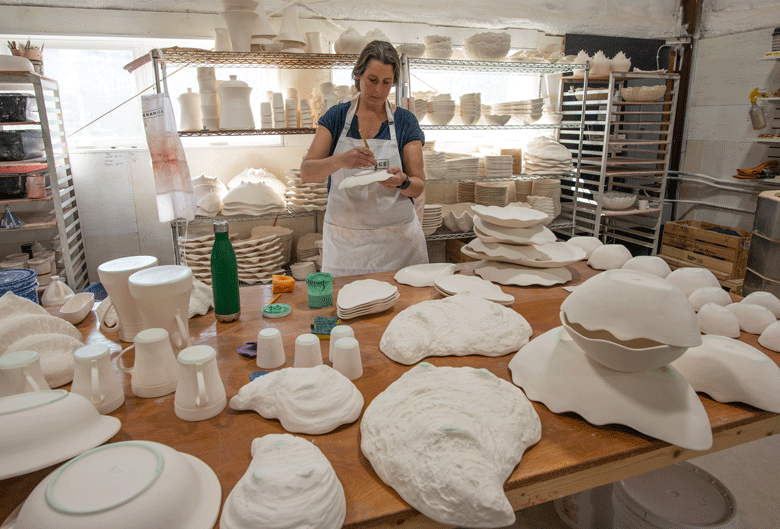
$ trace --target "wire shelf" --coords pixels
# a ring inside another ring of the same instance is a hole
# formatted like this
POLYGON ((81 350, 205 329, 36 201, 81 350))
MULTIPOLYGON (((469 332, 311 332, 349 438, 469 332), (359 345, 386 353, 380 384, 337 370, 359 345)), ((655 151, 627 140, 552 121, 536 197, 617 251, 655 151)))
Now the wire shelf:
POLYGON ((523 125, 461 125, 457 124, 453 125, 439 125, 421 124, 420 127, 424 130, 518 130, 541 129, 554 129, 558 128, 569 129, 580 129, 580 123, 542 124, 533 124, 523 125))
POLYGON ((222 136, 248 136, 273 135, 315 134, 316 129, 312 128, 276 128, 274 129, 261 129, 239 130, 226 130, 222 129, 216 130, 186 131, 179 131, 179 137, 222 136))

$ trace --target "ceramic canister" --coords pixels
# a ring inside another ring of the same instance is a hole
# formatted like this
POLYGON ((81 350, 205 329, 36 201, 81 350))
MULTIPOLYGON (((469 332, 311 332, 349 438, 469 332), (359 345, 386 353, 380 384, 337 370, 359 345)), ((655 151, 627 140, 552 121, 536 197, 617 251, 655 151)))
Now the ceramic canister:
POLYGON ((189 305, 193 284, 192 270, 186 266, 176 265, 165 265, 142 270, 131 275, 128 280, 128 288, 138 307, 141 317, 143 329, 158 328, 164 328, 169 334, 174 353, 190 346, 189 325, 189 305))
POLYGON ((192 88, 188 88, 186 93, 182 93, 178 98, 180 105, 181 114, 179 130, 188 131, 198 131, 202 129, 201 108, 200 94, 192 91, 192 88))
POLYGON ((218 88, 221 103, 220 118, 220 128, 228 130, 250 130, 255 128, 254 120, 250 103, 250 95, 252 88, 248 86, 245 82, 237 80, 237 75, 230 75, 230 80, 222 82, 218 88))
MULTIPOLYGON (((130 293, 128 286, 128 278, 137 271, 157 266, 158 262, 157 258, 152 256, 131 256, 117 259, 101 264, 98 268, 99 278, 107 293, 109 298, 102 302, 114 306, 117 314, 118 322, 114 327, 105 326, 105 316, 100 319, 100 328, 105 332, 111 332, 119 330, 121 341, 132 342, 138 331, 143 330, 141 316, 135 301, 130 293)), ((107 314, 110 307, 106 307, 105 313, 107 314)))

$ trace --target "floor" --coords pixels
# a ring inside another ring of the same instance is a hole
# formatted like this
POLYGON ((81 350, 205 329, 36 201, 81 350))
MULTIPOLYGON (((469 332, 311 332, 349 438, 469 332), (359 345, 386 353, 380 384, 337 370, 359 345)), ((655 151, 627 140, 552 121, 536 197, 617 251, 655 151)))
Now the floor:
MULTIPOLYGON (((780 434, 770 437, 690 460, 688 461, 702 468, 720 480, 733 494, 737 503, 740 529, 780 529, 780 434)), ((511 529, 570 529, 556 514, 551 501, 522 511, 518 511, 517 520, 511 529)))

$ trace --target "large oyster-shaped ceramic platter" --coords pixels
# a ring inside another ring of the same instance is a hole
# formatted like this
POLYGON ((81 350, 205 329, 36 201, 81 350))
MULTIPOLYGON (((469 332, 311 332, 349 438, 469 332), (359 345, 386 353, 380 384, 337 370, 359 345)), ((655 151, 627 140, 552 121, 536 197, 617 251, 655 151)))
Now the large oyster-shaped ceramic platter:
POLYGON ((386 329, 380 341, 380 350, 392 360, 408 365, 430 356, 454 356, 479 355, 492 357, 501 356, 514 352, 527 343, 532 333, 531 327, 521 315, 511 309, 468 293, 461 293, 444 299, 425 301, 408 307, 395 316, 386 329))
POLYGON ((267 529, 330 529, 342 527, 346 514, 346 502, 343 488, 330 463, 317 447, 305 439, 287 434, 271 434, 254 439, 251 446, 252 460, 247 470, 226 499, 220 521, 220 529, 251 529, 261 527, 267 529))
POLYGON ((541 423, 531 404, 520 390, 484 369, 436 367, 424 362, 408 371, 373 400, 367 408, 361 422, 361 449, 380 478, 414 508, 436 521, 449 526, 482 527, 501 527, 514 523, 515 516, 502 487, 528 447, 539 441, 541 434, 541 423))
POLYGON ((473 212, 480 218, 491 223, 511 228, 525 228, 536 225, 548 218, 547 214, 534 209, 521 207, 510 207, 490 206, 476 205, 472 207, 473 212))
POLYGON ((230 399, 230 407, 235 410, 254 410, 266 419, 278 418, 286 431, 314 435, 328 433, 343 424, 348 424, 357 420, 364 404, 362 395, 350 380, 337 371, 326 365, 320 365, 312 368, 288 368, 279 370, 258 378, 241 388, 238 394, 230 399))

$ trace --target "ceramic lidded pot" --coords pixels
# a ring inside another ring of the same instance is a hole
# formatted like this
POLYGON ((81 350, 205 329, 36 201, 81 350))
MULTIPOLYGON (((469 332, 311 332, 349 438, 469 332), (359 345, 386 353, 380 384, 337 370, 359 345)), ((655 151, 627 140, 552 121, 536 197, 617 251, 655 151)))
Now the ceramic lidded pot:
POLYGON ((341 34, 334 44, 334 48, 337 54, 359 54, 368 42, 365 36, 358 33, 355 28, 350 26, 348 29, 341 34))
POLYGON ((237 80, 237 75, 230 75, 230 80, 222 82, 219 86, 218 91, 221 103, 220 120, 220 128, 230 130, 250 130, 255 128, 250 102, 250 95, 252 88, 244 82, 237 80))

